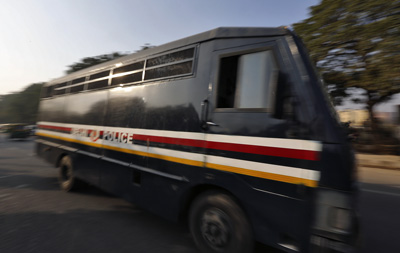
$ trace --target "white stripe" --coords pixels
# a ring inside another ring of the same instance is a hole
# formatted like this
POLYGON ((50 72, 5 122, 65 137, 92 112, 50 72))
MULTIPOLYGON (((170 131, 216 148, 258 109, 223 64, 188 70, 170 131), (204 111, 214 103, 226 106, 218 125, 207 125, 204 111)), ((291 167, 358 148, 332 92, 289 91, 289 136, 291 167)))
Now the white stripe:
POLYGON ((70 126, 82 127, 86 126, 89 127, 93 127, 90 125, 80 125, 72 124, 62 123, 50 122, 40 121, 42 122, 37 122, 37 125, 47 125, 59 127, 72 127, 70 126))
POLYGON ((37 133, 41 133, 46 134, 58 136, 60 135, 60 133, 46 130, 42 129, 38 129, 37 132, 37 133))
POLYGON ((174 131, 156 130, 132 128, 109 127, 86 125, 68 124, 48 122, 38 122, 38 124, 55 126, 60 127, 80 128, 97 130, 99 131, 124 132, 124 133, 146 135, 158 137, 162 137, 179 138, 195 140, 204 140, 208 141, 228 143, 232 144, 253 145, 265 147, 283 148, 292 149, 314 151, 321 151, 322 147, 321 143, 317 141, 306 140, 290 139, 276 138, 254 137, 242 136, 209 134, 186 132, 174 131))
POLYGON ((205 155, 197 153, 194 153, 179 151, 167 149, 157 148, 153 147, 149 147, 145 152, 158 155, 167 156, 178 158, 191 160, 200 162, 204 162, 205 160, 205 155))
POLYGON ((217 135, 207 134, 206 139, 207 141, 222 142, 226 143, 235 144, 253 145, 266 147, 283 148, 294 149, 316 151, 321 151, 321 144, 316 141, 303 140, 291 139, 273 138, 257 137, 237 136, 227 135, 217 135))
POLYGON ((128 131, 131 133, 143 135, 147 135, 152 136, 161 137, 180 138, 185 139, 200 140, 204 140, 205 134, 201 133, 184 132, 172 131, 159 130, 141 129, 114 128, 111 128, 110 131, 119 131, 124 132, 128 131))
POLYGON ((187 159, 195 161, 203 162, 204 160, 204 155, 197 153, 186 152, 174 150, 160 148, 154 147, 150 147, 141 145, 137 145, 128 143, 121 143, 104 141, 104 145, 115 147, 132 150, 132 151, 136 151, 153 154, 156 155, 167 156, 184 159, 187 159))
POLYGON ((275 174, 288 176, 305 179, 319 181, 320 171, 315 171, 299 168, 283 166, 256 162, 242 160, 222 157, 214 156, 207 156, 207 163, 219 164, 228 166, 241 168, 250 170, 275 174))

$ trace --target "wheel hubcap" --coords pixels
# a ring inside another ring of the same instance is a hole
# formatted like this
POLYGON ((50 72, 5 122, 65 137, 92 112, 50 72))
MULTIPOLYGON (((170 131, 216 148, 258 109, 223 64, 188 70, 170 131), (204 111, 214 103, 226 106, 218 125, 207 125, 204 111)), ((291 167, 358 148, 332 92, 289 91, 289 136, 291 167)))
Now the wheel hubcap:
POLYGON ((228 243, 230 239, 230 234, 229 217, 225 213, 218 209, 209 209, 205 211, 202 217, 201 222, 201 232, 203 237, 209 245, 215 248, 221 248, 225 247, 228 243))
POLYGON ((70 179, 72 175, 71 170, 67 167, 69 166, 63 166, 62 169, 62 179, 64 182, 69 180, 70 179))

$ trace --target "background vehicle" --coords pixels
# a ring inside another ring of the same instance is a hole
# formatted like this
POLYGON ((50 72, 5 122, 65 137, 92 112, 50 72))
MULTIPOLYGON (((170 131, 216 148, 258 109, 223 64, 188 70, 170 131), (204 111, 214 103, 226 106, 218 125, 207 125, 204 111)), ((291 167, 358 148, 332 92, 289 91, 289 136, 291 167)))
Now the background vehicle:
POLYGON ((26 126, 28 125, 24 124, 14 123, 16 124, 7 124, 3 127, 5 132, 8 133, 8 138, 13 139, 22 139, 26 138, 30 136, 30 131, 26 126))
POLYGON ((150 211, 172 220, 187 219, 196 244, 204 252, 251 252, 254 240, 291 252, 309 252, 313 249, 330 249, 348 253, 352 248, 357 232, 354 210, 354 156, 332 108, 300 42, 294 34, 283 28, 220 28, 137 53, 59 78, 48 83, 43 88, 37 134, 37 154, 59 167, 61 187, 66 191, 75 190, 83 180, 135 203, 150 211))

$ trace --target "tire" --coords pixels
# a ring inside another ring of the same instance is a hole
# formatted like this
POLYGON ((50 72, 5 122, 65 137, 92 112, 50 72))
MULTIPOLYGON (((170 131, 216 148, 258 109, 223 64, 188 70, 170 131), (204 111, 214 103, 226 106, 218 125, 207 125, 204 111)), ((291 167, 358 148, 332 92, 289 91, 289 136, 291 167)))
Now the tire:
POLYGON ((191 206, 189 216, 189 224, 190 230, 196 244, 201 252, 228 253, 248 253, 253 252, 254 242, 252 229, 244 212, 240 206, 227 194, 221 192, 213 191, 202 194, 195 200, 191 206))
POLYGON ((80 188, 81 182, 74 176, 74 172, 72 159, 68 156, 64 156, 61 160, 58 168, 59 172, 59 179, 60 187, 62 190, 67 192, 76 191, 80 188))

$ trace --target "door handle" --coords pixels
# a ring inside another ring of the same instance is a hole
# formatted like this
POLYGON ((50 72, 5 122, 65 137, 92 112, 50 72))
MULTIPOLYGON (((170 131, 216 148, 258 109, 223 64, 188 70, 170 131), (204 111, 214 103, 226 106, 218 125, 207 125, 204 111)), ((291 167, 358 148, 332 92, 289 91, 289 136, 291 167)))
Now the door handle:
POLYGON ((202 101, 201 106, 201 128, 204 130, 209 130, 207 129, 211 126, 219 126, 219 125, 213 122, 209 121, 207 121, 208 117, 209 103, 208 99, 206 99, 202 101))
POLYGON ((206 119, 207 121, 208 113, 209 101, 206 99, 204 99, 201 104, 201 112, 200 121, 201 127, 203 130, 207 130, 208 129, 208 125, 206 119))

